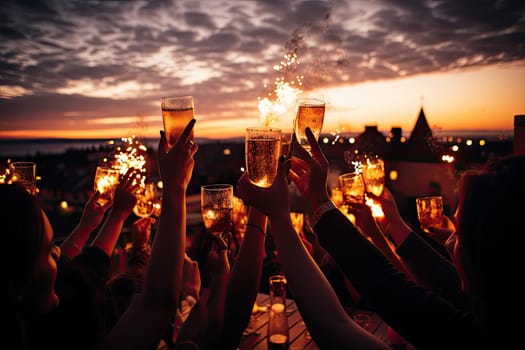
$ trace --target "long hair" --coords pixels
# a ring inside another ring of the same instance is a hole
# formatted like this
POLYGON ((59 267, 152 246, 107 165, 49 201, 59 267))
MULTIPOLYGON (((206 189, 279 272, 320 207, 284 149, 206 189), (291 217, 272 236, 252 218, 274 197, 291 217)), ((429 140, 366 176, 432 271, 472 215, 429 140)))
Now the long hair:
POLYGON ((508 156, 488 163, 481 171, 465 173, 461 181, 459 194, 460 198, 457 226, 459 237, 458 245, 465 277, 477 313, 483 325, 493 330, 500 329, 499 327, 509 327, 509 312, 515 312, 516 308, 521 308, 517 314, 523 313, 523 296, 520 287, 525 263, 525 156, 508 156))
POLYGON ((0 221, 2 225, 2 238, 4 248, 1 255, 2 275, 7 285, 7 294, 3 299, 6 304, 7 311, 4 315, 7 319, 7 335, 13 338, 13 342, 20 348, 27 346, 25 336, 27 326, 27 319, 23 312, 23 302, 21 294, 31 278, 36 265, 36 261, 42 248, 44 231, 44 222, 43 213, 37 198, 28 193, 21 185, 15 184, 0 184, 0 221))

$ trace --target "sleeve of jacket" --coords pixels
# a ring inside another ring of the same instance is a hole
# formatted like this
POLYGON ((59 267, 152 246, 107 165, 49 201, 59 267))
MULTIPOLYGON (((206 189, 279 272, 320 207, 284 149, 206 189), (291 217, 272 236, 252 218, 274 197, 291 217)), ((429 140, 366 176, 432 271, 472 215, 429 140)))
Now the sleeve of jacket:
POLYGON ((433 349, 446 349, 483 348, 482 335, 477 326, 472 313, 458 309, 449 302, 425 287, 417 285, 403 274, 397 271, 375 246, 365 238, 349 220, 338 209, 325 212, 314 228, 320 243, 332 256, 361 295, 381 318, 412 344, 418 348, 433 349))

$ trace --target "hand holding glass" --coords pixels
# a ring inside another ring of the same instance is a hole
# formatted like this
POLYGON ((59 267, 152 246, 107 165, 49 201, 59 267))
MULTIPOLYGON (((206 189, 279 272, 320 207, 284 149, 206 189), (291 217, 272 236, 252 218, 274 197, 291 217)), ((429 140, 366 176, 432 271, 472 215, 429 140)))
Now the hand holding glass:
POLYGON ((233 207, 234 203, 233 186, 229 184, 211 184, 209 185, 201 186, 201 209, 204 225, 209 232, 214 235, 221 235, 229 231, 231 228, 233 220, 233 207))

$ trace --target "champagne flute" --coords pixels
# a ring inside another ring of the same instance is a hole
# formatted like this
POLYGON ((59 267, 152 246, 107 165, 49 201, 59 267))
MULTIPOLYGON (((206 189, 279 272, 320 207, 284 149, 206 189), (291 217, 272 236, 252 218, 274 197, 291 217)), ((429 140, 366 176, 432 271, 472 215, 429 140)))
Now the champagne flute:
POLYGON ((232 226, 233 218, 233 208, 234 204, 233 185, 227 184, 211 184, 202 186, 201 187, 201 209, 203 220, 205 227, 211 234, 223 237, 223 234, 229 232, 232 226))
POLYGON ((383 159, 376 155, 374 156, 366 156, 361 162, 361 169, 367 192, 370 192, 376 196, 380 197, 384 189, 385 177, 385 172, 384 163, 383 159))
MULTIPOLYGON (((194 100, 193 96, 178 96, 174 97, 161 97, 161 107, 164 131, 165 131, 169 147, 171 147, 175 144, 182 133, 188 122, 194 118, 194 100)), ((193 130, 191 132, 190 138, 193 142, 194 137, 193 130)))
POLYGON ((36 163, 32 162, 14 162, 9 164, 9 171, 11 175, 11 182, 19 182, 27 191, 33 195, 36 195, 37 191, 36 184, 36 163))
POLYGON ((442 196, 427 196, 423 197, 416 197, 416 205, 418 217, 421 227, 425 232, 429 233, 428 227, 435 225, 440 226, 442 222, 443 218, 443 201, 442 196))
POLYGON ((317 141, 321 133, 324 120, 325 110, 325 102, 322 100, 314 98, 301 98, 297 100, 297 105, 296 116, 294 124, 294 129, 297 140, 302 147, 309 152, 311 151, 311 147, 306 136, 305 129, 309 126, 317 141))
POLYGON ((120 180, 120 170, 109 167, 103 166, 97 166, 94 181, 94 190, 100 193, 99 199, 97 201, 98 204, 102 205, 106 203, 113 198, 118 184, 120 180))
POLYGON ((136 193, 137 201, 135 206, 133 209, 133 213, 137 216, 142 218, 151 216, 154 210, 155 198, 155 187, 154 183, 148 182, 139 188, 136 193))
POLYGON ((266 127, 246 128, 245 150, 246 162, 246 168, 251 182, 260 187, 266 188, 271 186, 277 174, 278 162, 281 151, 281 129, 266 127))

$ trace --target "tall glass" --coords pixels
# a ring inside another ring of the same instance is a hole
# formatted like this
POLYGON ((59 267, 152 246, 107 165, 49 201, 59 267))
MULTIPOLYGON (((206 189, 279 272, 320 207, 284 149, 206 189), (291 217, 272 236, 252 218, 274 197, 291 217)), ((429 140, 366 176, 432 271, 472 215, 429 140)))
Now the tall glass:
POLYGON ((339 181, 340 185, 343 195, 343 203, 346 205, 357 202, 360 203, 364 203, 365 188, 363 180, 361 175, 357 172, 352 172, 350 173, 346 173, 339 176, 339 181))
MULTIPOLYGON (((171 147, 175 144, 189 122, 190 120, 194 118, 194 101, 193 96, 178 96, 174 97, 161 97, 161 104, 163 125, 169 147, 171 147)), ((190 135, 190 140, 194 140, 193 129, 190 135)))
POLYGON ((204 225, 209 232, 214 235, 220 235, 230 231, 232 226, 233 218, 234 197, 233 190, 233 185, 227 184, 212 184, 201 186, 201 209, 204 225))
POLYGON ((148 182, 141 186, 138 190, 136 194, 137 200, 135 207, 133 209, 134 214, 139 217, 147 217, 151 216, 154 210, 155 200, 156 197, 155 184, 151 182, 148 182))
POLYGON ((37 194, 36 193, 36 163, 32 162, 14 162, 9 165, 10 178, 12 182, 17 182, 21 184, 27 191, 33 195, 37 194))
POLYGON ((113 199, 116 188, 119 182, 120 172, 118 169, 114 169, 110 167, 102 166, 98 166, 96 170, 94 181, 94 190, 100 192, 99 200, 96 202, 102 205, 113 199))
POLYGON ((370 192, 376 196, 381 196, 384 188, 385 177, 384 160, 377 156, 368 156, 362 160, 361 164, 361 168, 364 182, 365 182, 367 192, 370 192))
POLYGON ((416 198, 416 205, 418 217, 421 227, 425 232, 428 232, 428 227, 434 225, 441 226, 442 221, 443 217, 443 201, 442 196, 426 196, 416 198))
POLYGON ((246 128, 245 148, 246 166, 250 181, 260 187, 270 187, 272 184, 277 174, 278 162, 281 151, 281 129, 266 127, 246 128))
POLYGON ((305 133, 306 127, 310 127, 317 141, 321 133, 324 120, 325 110, 325 102, 322 100, 314 98, 301 98, 297 100, 297 105, 296 116, 294 124, 294 129, 297 140, 301 146, 309 152, 310 152, 311 148, 305 133))
POLYGON ((289 332, 288 321, 286 311, 286 291, 287 281, 285 275, 274 275, 269 277, 270 301, 271 305, 270 310, 270 316, 268 326, 268 349, 287 349, 289 345, 289 332))

